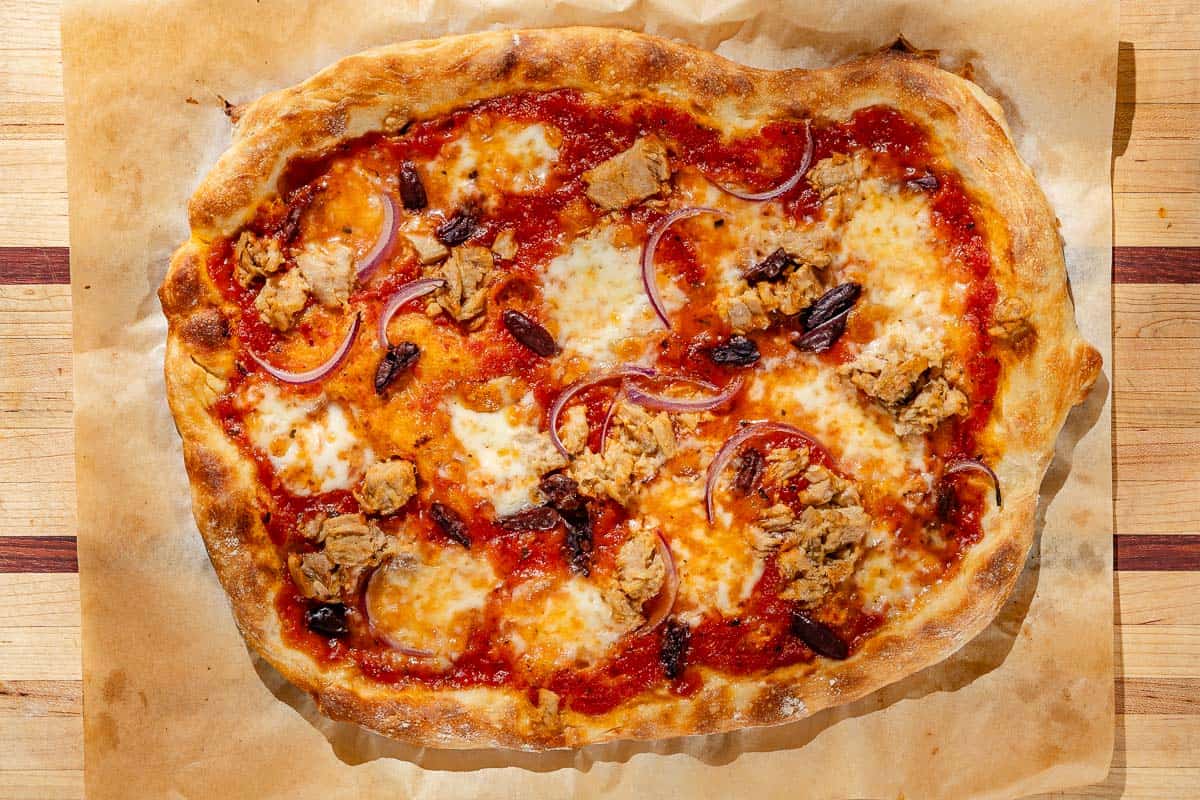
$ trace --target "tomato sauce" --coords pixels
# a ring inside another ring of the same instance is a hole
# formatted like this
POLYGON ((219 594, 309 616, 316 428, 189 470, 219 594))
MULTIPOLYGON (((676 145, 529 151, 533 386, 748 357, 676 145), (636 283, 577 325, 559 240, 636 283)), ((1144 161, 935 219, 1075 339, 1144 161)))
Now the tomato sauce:
MULTIPOLYGON (((927 132, 893 108, 861 109, 845 122, 788 120, 772 122, 756 132, 729 139, 680 110, 646 102, 629 111, 593 106, 578 92, 564 90, 488 100, 436 120, 417 122, 395 135, 373 134, 343 145, 324 158, 292 164, 281 182, 281 199, 266 206, 249 228, 265 235, 295 236, 295 218, 322 190, 332 162, 363 157, 392 170, 404 161, 433 159, 477 115, 549 125, 561 132, 560 156, 552 178, 541 193, 496 197, 470 241, 488 245, 501 231, 513 231, 521 246, 515 261, 504 265, 506 299, 536 316, 539 292, 527 279, 562 249, 563 241, 596 221, 584 197, 583 172, 629 147, 640 136, 653 133, 667 142, 674 163, 692 167, 717 183, 758 191, 780 184, 800 167, 809 131, 814 141, 813 163, 836 153, 868 151, 900 180, 932 174, 938 182, 930 197, 933 223, 968 287, 966 318, 976 338, 975 353, 965 366, 971 412, 931 437, 931 448, 942 460, 977 455, 978 437, 990 418, 1001 372, 987 333, 997 296, 986 237, 976 219, 976 204, 958 177, 941 166, 927 132)), ((816 656, 791 630, 794 605, 780 597, 784 582, 771 560, 738 617, 728 618, 710 612, 691 630, 683 674, 671 681, 662 662, 662 629, 628 637, 609 658, 583 670, 559 670, 544 683, 570 708, 585 714, 602 714, 641 692, 663 686, 678 695, 690 695, 703 686, 703 667, 740 676, 812 661, 816 656)), ((496 605, 490 605, 464 652, 447 672, 429 671, 376 640, 367 629, 361 597, 346 610, 352 633, 338 640, 309 631, 303 619, 310 603, 293 590, 284 590, 276 599, 286 641, 324 662, 350 661, 371 679, 386 683, 419 682, 435 686, 508 686, 537 692, 497 643, 500 621, 496 605)), ((358 504, 348 491, 303 498, 286 491, 266 458, 248 444, 240 412, 232 399, 244 377, 260 368, 244 354, 279 351, 283 337, 261 321, 254 308, 255 291, 236 282, 232 241, 215 242, 206 267, 228 305, 239 352, 239 371, 213 411, 228 435, 254 459, 270 500, 263 520, 281 553, 311 548, 295 531, 313 513, 355 513, 358 504)), ((661 341, 657 358, 659 369, 725 386, 740 368, 715 365, 707 355, 721 333, 701 255, 682 230, 686 224, 718 224, 698 217, 663 236, 655 266, 690 294, 688 307, 661 341)), ((489 555, 507 591, 528 579, 570 574, 564 527, 538 532, 507 531, 479 511, 467 520, 470 543, 489 555)), ((468 345, 480 380, 512 374, 527 380, 544 409, 560 392, 543 359, 532 357, 494 318, 468 345)), ((980 538, 987 493, 967 480, 949 482, 939 513, 948 543, 938 555, 950 570, 964 549, 980 538)), ((814 613, 854 649, 884 622, 883 617, 864 611, 861 599, 845 588, 814 613)), ((611 570, 624 536, 625 509, 613 502, 598 501, 592 507, 592 562, 596 570, 611 570)), ((889 520, 902 546, 923 548, 926 517, 886 498, 867 509, 877 518, 889 520)), ((417 276, 418 267, 405 264, 355 290, 350 302, 376 309, 396 288, 417 276)), ((811 220, 821 215, 820 197, 804 179, 779 200, 792 219, 811 220)), ((616 389, 610 384, 581 394, 591 425, 593 450, 616 389)), ((755 446, 812 444, 811 460, 836 472, 836 462, 823 447, 784 433, 757 440, 755 446)), ((408 517, 430 540, 446 540, 418 503, 408 517)), ((623 215, 635 227, 647 228, 666 212, 639 206, 623 215)), ((786 346, 775 332, 753 333, 765 355, 786 346)), ((778 498, 800 507, 794 495, 805 487, 801 478, 778 498)), ((822 357, 834 365, 850 356, 841 344, 822 357)), ((316 331, 304 321, 289 336, 314 339, 316 331)), ((448 483, 434 489, 453 497, 456 488, 448 483)), ((373 330, 374 319, 363 318, 364 332, 373 330)))

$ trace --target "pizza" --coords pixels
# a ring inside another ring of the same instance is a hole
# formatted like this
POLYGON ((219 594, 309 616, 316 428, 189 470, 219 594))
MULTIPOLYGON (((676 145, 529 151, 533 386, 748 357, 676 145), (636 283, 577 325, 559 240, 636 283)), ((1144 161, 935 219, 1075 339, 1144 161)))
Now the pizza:
POLYGON ((572 28, 476 34, 384 47, 342 60, 304 83, 234 110, 234 139, 189 203, 190 237, 175 253, 159 294, 168 323, 166 391, 182 440, 197 524, 246 642, 330 715, 424 746, 545 749, 785 723, 855 699, 947 657, 992 620, 1020 574, 1033 538, 1039 486, 1067 412, 1087 394, 1101 358, 1077 333, 1055 215, 1015 150, 998 105, 969 80, 938 68, 935 57, 898 46, 824 70, 758 71, 667 40, 611 29, 572 28))

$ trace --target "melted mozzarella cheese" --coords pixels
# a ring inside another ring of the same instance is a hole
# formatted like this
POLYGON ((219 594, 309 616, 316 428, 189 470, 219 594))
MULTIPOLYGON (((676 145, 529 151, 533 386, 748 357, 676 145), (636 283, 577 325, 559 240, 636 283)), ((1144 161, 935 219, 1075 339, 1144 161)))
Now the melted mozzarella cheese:
POLYGON ((481 612, 499 581, 489 561, 458 546, 429 548, 421 554, 408 554, 397 557, 372 578, 367 595, 368 609, 373 627, 392 642, 405 647, 433 652, 448 663, 458 657, 465 649, 472 631, 481 619, 481 612))
POLYGON ((362 444, 355 423, 340 404, 285 396, 273 384, 255 383, 245 392, 243 400, 247 409, 247 432, 252 444, 265 454, 287 488, 298 495, 309 495, 350 488, 359 480, 366 466, 375 459, 370 447, 362 444))
POLYGON ((925 562, 920 561, 912 562, 912 553, 901 555, 890 549, 888 538, 877 533, 872 548, 868 550, 857 566, 853 579, 862 599, 865 611, 876 614, 897 613, 909 608, 912 602, 929 588, 929 584, 941 573, 942 567, 933 556, 925 556, 925 562))
POLYGON ((857 478, 875 481, 898 480, 911 470, 924 468, 926 449, 924 437, 896 437, 890 416, 884 412, 861 401, 855 388, 826 367, 800 361, 804 356, 790 354, 783 359, 764 359, 762 372, 753 375, 746 390, 748 399, 761 408, 760 415, 795 424, 828 444, 841 466, 857 478))
POLYGON ((504 192, 519 194, 531 192, 544 185, 558 159, 558 150, 551 140, 557 138, 557 132, 540 123, 525 124, 504 120, 491 125, 482 125, 469 129, 461 136, 446 144, 439 159, 431 164, 431 170, 441 178, 437 183, 445 185, 447 207, 455 207, 477 191, 487 197, 504 192))
POLYGON ((498 516, 511 514, 540 499, 537 485, 542 474, 564 463, 554 448, 549 436, 538 429, 539 410, 530 393, 517 403, 495 411, 475 411, 454 400, 447 403, 452 433, 462 446, 470 463, 466 471, 467 489, 480 498, 490 500, 498 516))
MULTIPOLYGON (((725 616, 736 616, 761 577, 766 563, 750 547, 744 531, 733 527, 731 513, 719 507, 712 526, 707 523, 704 512, 703 478, 665 472, 647 486, 640 499, 644 508, 653 509, 654 516, 645 518, 646 526, 669 531, 671 549, 679 575, 679 595, 675 607, 680 618, 689 623, 698 622, 708 610, 714 609, 725 616)), ((707 464, 716 448, 716 442, 702 460, 707 464)))
POLYGON ((617 618, 611 605, 606 601, 602 589, 590 580, 575 576, 549 588, 531 583, 524 584, 516 590, 503 615, 505 637, 514 653, 535 671, 549 667, 583 666, 601 659, 640 619, 623 620, 617 618))
MULTIPOLYGON (((622 241, 622 233, 612 228, 604 228, 572 243, 570 248, 550 262, 543 277, 543 291, 547 308, 564 348, 592 360, 596 365, 640 357, 645 348, 638 339, 659 330, 661 326, 652 310, 641 281, 641 243, 622 241)), ((672 282, 659 281, 660 293, 669 312, 679 309, 685 301, 681 292, 672 282)))
POLYGON ((943 329, 960 304, 966 286, 946 283, 944 262, 936 251, 928 203, 923 196, 884 189, 875 182, 866 182, 863 189, 874 187, 874 191, 867 191, 863 201, 840 232, 837 259, 845 271, 846 279, 859 281, 865 288, 864 300, 885 307, 890 313, 887 321, 910 321, 922 328, 943 329))

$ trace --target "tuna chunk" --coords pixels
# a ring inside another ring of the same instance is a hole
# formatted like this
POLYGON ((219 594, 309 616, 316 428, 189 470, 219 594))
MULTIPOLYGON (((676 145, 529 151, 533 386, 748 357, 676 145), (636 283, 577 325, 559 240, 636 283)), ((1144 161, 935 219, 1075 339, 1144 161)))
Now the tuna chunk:
POLYGON ((278 271, 284 263, 283 255, 278 242, 272 238, 260 238, 248 231, 244 231, 235 244, 234 253, 236 265, 235 270, 235 278, 241 286, 248 287, 256 278, 265 277, 278 271))
POLYGON ((323 550, 303 554, 293 553, 288 557, 288 568, 293 580, 304 596, 326 602, 343 599, 357 590, 367 569, 377 565, 397 550, 396 541, 369 522, 360 514, 314 519, 303 532, 305 536, 323 545, 323 550))
POLYGON ((376 463, 367 468, 363 481, 354 493, 364 511, 371 514, 388 515, 398 512, 416 494, 416 470, 412 463, 402 459, 394 459, 388 461, 376 463))
POLYGON ((946 418, 967 412, 967 397, 953 385, 959 371, 945 361, 943 346, 934 336, 909 324, 900 323, 893 326, 882 336, 864 347, 854 360, 839 367, 839 372, 865 394, 877 401, 896 417, 896 432, 901 435, 928 433, 946 418))
POLYGON ((636 204, 663 191, 665 182, 669 180, 671 172, 666 150, 661 141, 653 137, 643 137, 627 150, 609 159, 583 174, 587 187, 586 194, 593 203, 605 210, 618 210, 636 204))
POLYGON ((308 298, 308 284, 298 270, 293 269, 269 276, 255 300, 255 306, 263 320, 273 328, 280 331, 289 330, 294 324, 297 317, 306 306, 308 298))
POLYGON ((803 310, 824 293, 824 288, 814 268, 807 264, 795 264, 786 269, 779 280, 761 281, 751 285, 739 281, 739 291, 721 304, 723 314, 735 334, 768 328, 776 316, 792 316, 803 310))
POLYGON ((617 585, 621 592, 628 598, 635 608, 640 609, 644 603, 658 595, 662 588, 666 574, 666 567, 659 553, 657 545, 657 535, 654 531, 634 522, 631 526, 632 534, 617 553, 617 585))
POLYGON ((671 421, 666 413, 651 413, 632 403, 620 402, 610 424, 609 434, 603 452, 599 454, 586 450, 576 457, 569 469, 570 474, 578 483, 582 492, 590 496, 607 496, 623 505, 631 500, 638 484, 651 479, 665 462, 676 452, 677 444, 671 421))
POLYGON ((472 246, 461 246, 453 249, 450 256, 433 275, 447 281, 446 287, 437 291, 434 296, 436 304, 457 321, 464 322, 478 317, 486 310, 487 292, 493 266, 493 256, 487 248, 472 246))
POLYGON ((308 244, 295 258, 297 266, 307 282, 314 297, 321 305, 332 308, 337 308, 346 305, 354 282, 355 270, 352 251, 349 247, 339 242, 329 242, 322 244, 308 244))

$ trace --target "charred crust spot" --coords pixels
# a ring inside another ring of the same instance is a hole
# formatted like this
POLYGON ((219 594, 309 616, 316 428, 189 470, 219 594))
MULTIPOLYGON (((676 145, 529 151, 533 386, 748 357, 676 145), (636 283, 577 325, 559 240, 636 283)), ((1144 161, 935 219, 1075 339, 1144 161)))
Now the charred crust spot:
POLYGON ((514 72, 520 62, 520 58, 517 47, 515 46, 505 50, 497 67, 496 74, 496 78, 507 78, 514 72))
POLYGON ((204 290, 200 267, 196 255, 189 253, 181 258, 171 269, 166 280, 159 290, 159 297, 165 313, 181 313, 195 306, 203 296, 204 290))
POLYGON ((195 481, 206 487, 214 494, 223 494, 229 489, 230 481, 230 476, 224 462, 210 450, 202 446, 196 446, 185 453, 189 473, 195 481))
POLYGON ((1015 543, 1005 542, 999 546, 976 575, 973 582, 978 589, 988 592, 994 592, 1003 589, 1021 563, 1021 554, 1020 549, 1015 543))
POLYGON ((183 341, 195 349, 211 351, 227 346, 230 335, 229 323, 225 316, 217 309, 207 308, 198 311, 186 319, 180 327, 180 335, 183 341))

